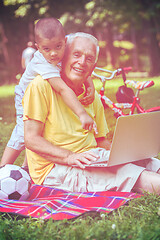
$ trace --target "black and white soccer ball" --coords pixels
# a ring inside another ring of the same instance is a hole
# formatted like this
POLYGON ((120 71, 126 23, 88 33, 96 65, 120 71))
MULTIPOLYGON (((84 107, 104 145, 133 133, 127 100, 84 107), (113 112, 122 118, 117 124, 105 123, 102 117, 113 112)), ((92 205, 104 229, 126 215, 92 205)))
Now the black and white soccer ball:
POLYGON ((0 168, 0 199, 10 199, 21 200, 25 200, 27 199, 29 195, 29 191, 31 184, 31 179, 29 175, 25 170, 20 167, 16 165, 8 164, 6 164, 6 165, 0 168))

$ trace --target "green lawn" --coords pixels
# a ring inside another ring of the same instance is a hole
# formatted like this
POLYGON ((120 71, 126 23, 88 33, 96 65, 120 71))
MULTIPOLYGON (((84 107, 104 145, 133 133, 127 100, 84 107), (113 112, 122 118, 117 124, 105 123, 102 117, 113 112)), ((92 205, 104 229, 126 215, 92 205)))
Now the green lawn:
MULTIPOLYGON (((69 240, 100 239, 104 240, 105 239, 110 240, 117 239, 124 240, 128 239, 141 240, 156 240, 160 239, 160 196, 144 193, 144 197, 130 201, 129 204, 124 206, 110 214, 87 214, 80 218, 68 221, 57 221, 53 222, 52 220, 47 221, 32 219, 26 219, 12 218, 8 215, 4 214, 0 214, 0 240, 41 240, 48 239, 46 240, 55 239, 57 240, 62 239, 69 240)), ((0 90, 0 158, 1 158, 4 148, 9 138, 15 123, 14 94, 14 86, 1 86, 0 90)), ((154 78, 155 84, 152 88, 144 90, 142 94, 141 104, 146 108, 160 105, 160 77, 154 78)), ((113 100, 115 100, 115 93, 121 83, 121 79, 117 80, 113 80, 106 83, 106 94, 113 100)), ((110 131, 109 138, 112 138, 116 120, 113 116, 112 110, 106 108, 105 112, 110 131)), ((19 157, 16 162, 18 165, 22 163, 24 155, 24 151, 19 157)), ((94 80, 97 91, 101 88, 101 84, 98 80, 94 80)))

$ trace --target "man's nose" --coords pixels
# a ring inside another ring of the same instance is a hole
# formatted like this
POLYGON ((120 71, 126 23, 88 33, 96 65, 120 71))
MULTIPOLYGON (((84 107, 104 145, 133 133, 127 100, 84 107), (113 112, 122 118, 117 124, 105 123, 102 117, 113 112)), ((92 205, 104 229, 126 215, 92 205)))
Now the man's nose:
POLYGON ((79 62, 81 65, 85 65, 86 63, 86 59, 84 55, 83 55, 79 58, 79 62))

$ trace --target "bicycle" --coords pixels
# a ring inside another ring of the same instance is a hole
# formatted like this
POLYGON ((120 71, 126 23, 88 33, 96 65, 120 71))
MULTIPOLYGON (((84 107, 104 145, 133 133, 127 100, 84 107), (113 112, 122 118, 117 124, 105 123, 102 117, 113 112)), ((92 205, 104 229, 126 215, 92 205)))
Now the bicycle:
POLYGON ((92 72, 93 76, 99 78, 101 81, 103 85, 101 89, 99 94, 104 107, 108 107, 112 110, 114 111, 114 115, 117 119, 120 116, 131 115, 135 113, 135 110, 137 110, 137 113, 144 113, 156 111, 160 111, 160 106, 151 108, 146 110, 140 105, 140 99, 139 95, 141 91, 154 85, 154 81, 143 81, 127 80, 126 78, 126 74, 133 69, 131 67, 125 68, 120 68, 114 71, 108 70, 102 68, 96 67, 94 71, 92 72), (123 81, 123 85, 119 87, 117 92, 116 95, 117 103, 115 103, 110 99, 106 96, 104 94, 106 81, 113 79, 116 76, 120 76, 118 75, 122 75, 123 81), (110 74, 110 76, 105 76, 95 73, 96 70, 100 71, 104 73, 110 74), (136 91, 135 94, 132 88, 127 87, 127 85, 129 85, 133 87, 136 91), (129 113, 124 113, 125 109, 130 109, 129 113))

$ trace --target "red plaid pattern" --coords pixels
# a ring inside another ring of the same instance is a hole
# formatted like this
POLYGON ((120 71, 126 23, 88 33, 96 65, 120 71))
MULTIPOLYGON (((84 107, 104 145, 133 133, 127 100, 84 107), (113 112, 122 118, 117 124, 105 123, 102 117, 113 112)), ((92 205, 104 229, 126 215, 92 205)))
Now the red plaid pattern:
POLYGON ((30 194, 29 198, 25 201, 12 200, 8 200, 0 199, 0 212, 15 213, 13 214, 21 215, 27 217, 39 218, 46 219, 52 218, 54 220, 58 220, 69 219, 77 217, 86 212, 94 211, 99 212, 106 212, 108 213, 118 208, 123 205, 130 200, 141 196, 134 193, 124 192, 113 192, 109 191, 97 192, 69 192, 54 188, 47 187, 33 184, 30 189, 30 194))

